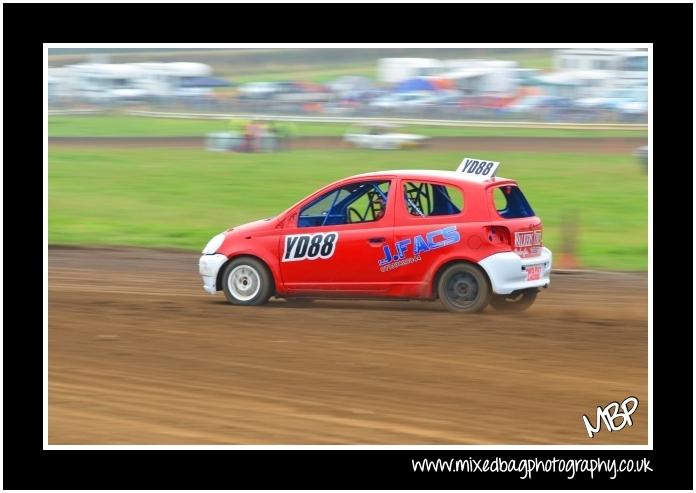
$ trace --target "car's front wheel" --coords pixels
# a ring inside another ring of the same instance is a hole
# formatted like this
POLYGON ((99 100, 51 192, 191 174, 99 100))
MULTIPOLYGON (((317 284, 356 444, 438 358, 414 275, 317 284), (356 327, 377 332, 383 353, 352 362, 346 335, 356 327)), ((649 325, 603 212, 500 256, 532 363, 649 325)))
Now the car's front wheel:
POLYGON ((272 294, 274 286, 272 277, 266 266, 258 260, 247 257, 242 257, 231 262, 226 266, 222 276, 222 286, 226 297, 230 303, 237 305, 260 305, 266 303, 272 294))
POLYGON ((491 289, 488 280, 483 272, 472 264, 464 263, 458 263, 447 268, 441 275, 438 282, 438 296, 445 307, 451 311, 465 313, 473 313, 482 311, 488 304, 491 297, 491 289))

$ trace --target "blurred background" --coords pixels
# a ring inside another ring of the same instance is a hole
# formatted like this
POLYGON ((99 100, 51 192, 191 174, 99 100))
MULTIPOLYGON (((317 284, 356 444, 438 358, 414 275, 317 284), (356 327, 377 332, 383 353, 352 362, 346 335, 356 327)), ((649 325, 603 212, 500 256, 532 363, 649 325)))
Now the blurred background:
POLYGON ((49 240, 51 244, 107 244, 200 249, 212 234, 232 225, 275 214, 327 182, 355 173, 392 168, 455 169, 464 156, 502 161, 499 175, 518 179, 545 225, 545 243, 559 254, 560 265, 622 270, 647 269, 647 168, 648 50, 618 49, 157 49, 50 49, 48 76, 49 132, 49 240))
POLYGON ((617 433, 601 432, 591 444, 643 444, 647 443, 648 163, 648 53, 640 50, 592 49, 383 49, 53 50, 48 55, 49 442, 53 444, 589 444, 580 416, 631 394, 642 401, 632 425, 617 433), (555 254, 551 285, 525 314, 487 312, 463 317, 430 302, 326 300, 302 303, 276 299, 261 307, 235 307, 203 292, 198 271, 198 254, 212 236, 231 226, 277 214, 324 185, 353 174, 387 169, 456 169, 465 156, 502 162, 497 174, 517 180, 544 226, 544 242, 555 254))

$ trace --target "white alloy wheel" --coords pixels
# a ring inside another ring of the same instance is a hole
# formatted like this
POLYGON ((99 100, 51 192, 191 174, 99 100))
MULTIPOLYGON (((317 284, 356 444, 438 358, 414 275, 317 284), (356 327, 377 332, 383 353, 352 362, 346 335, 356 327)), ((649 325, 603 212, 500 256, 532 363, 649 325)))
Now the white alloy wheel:
POLYGON ((242 264, 235 267, 230 273, 227 280, 229 292, 235 298, 240 301, 248 301, 255 297, 258 293, 261 287, 261 279, 257 270, 253 267, 247 264, 242 264))

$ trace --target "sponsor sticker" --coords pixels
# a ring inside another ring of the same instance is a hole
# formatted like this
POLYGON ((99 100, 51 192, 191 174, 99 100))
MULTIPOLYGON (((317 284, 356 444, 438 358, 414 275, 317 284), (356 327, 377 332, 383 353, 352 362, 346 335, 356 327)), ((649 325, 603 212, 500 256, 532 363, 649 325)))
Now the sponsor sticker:
POLYGON ((527 231, 515 232, 515 252, 521 257, 526 257, 537 256, 541 253, 542 239, 542 230, 536 230, 534 231, 527 231))
POLYGON ((515 232, 515 247, 522 247, 541 246, 542 236, 542 230, 536 230, 534 231, 529 231, 515 232))
POLYGON ((389 245, 383 245, 383 251, 384 257, 377 262, 381 272, 389 271, 402 266, 409 265, 415 262, 421 261, 421 254, 456 243, 460 241, 460 235, 455 225, 454 225, 428 232, 424 235, 417 235, 412 238, 405 238, 396 242, 393 247, 389 245))

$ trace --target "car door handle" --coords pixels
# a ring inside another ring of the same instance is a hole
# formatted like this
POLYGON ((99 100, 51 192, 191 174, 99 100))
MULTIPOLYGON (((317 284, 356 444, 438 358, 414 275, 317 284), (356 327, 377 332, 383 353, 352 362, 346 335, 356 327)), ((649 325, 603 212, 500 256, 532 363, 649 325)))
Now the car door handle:
POLYGON ((372 244, 380 244, 385 242, 385 238, 383 237, 374 237, 368 239, 368 242, 372 244))

